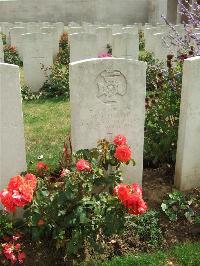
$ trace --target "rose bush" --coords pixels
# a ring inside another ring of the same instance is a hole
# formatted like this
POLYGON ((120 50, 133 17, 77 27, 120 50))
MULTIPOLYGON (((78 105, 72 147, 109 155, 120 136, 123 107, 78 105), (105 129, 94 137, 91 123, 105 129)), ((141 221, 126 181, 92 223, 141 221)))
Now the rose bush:
POLYGON ((22 60, 21 60, 17 51, 15 47, 11 46, 6 44, 6 46, 5 44, 3 48, 4 50, 4 59, 5 63, 19 65, 17 66, 22 66, 23 64, 22 60))
POLYGON ((138 215, 147 212, 147 207, 142 198, 142 190, 137 184, 129 185, 122 185, 123 176, 120 167, 129 163, 136 164, 131 157, 131 150, 125 137, 120 134, 114 138, 113 143, 109 143, 106 139, 99 141, 97 148, 89 150, 81 150, 74 154, 70 152, 69 145, 65 144, 64 158, 59 177, 53 179, 48 176, 48 172, 38 179, 38 185, 31 204, 25 207, 25 219, 33 239, 39 239, 45 237, 52 239, 55 246, 59 249, 65 250, 67 260, 72 259, 83 260, 86 246, 88 250, 98 250, 102 247, 101 236, 107 237, 122 232, 124 227, 127 215, 138 215), (125 188, 126 195, 122 196, 121 187, 125 188))
POLYGON ((167 68, 163 66, 163 62, 160 62, 154 59, 152 54, 144 52, 139 59, 147 62, 147 72, 146 81, 147 85, 146 106, 145 134, 144 157, 146 166, 157 166, 161 164, 169 164, 173 166, 175 164, 176 150, 178 135, 179 118, 182 81, 182 71, 183 63, 182 59, 178 59, 175 66, 174 61, 175 60, 170 54, 166 59, 167 68))

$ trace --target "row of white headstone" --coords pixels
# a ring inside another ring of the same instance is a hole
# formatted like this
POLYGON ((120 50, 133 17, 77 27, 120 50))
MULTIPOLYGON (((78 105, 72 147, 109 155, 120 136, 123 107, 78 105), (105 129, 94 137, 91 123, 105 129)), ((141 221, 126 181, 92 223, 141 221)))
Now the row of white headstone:
MULTIPOLYGON (((46 70, 51 66, 59 50, 59 39, 64 30, 64 24, 62 22, 53 24, 46 22, 41 23, 31 22, 30 23, 16 22, 14 25, 6 22, 0 23, 3 32, 6 36, 9 44, 10 42, 12 46, 15 46, 24 64, 24 74, 25 84, 34 92, 39 91, 46 79, 46 74, 41 68, 42 64, 46 70)), ((107 51, 107 45, 113 45, 113 55, 118 58, 120 57, 136 59, 138 58, 139 50, 139 38, 138 33, 141 26, 140 24, 134 25, 130 25, 125 27, 116 24, 104 27, 99 27, 102 25, 97 25, 87 24, 87 27, 69 27, 65 28, 69 32, 78 32, 70 35, 70 47, 71 45, 70 54, 71 62, 92 58, 97 58, 99 54, 107 51), (95 34, 87 32, 88 26, 92 26, 95 30, 95 34), (120 32, 114 35, 112 34, 116 32, 120 32), (79 29, 81 29, 80 33, 78 33, 79 29)))
MULTIPOLYGON (((138 58, 139 50, 139 34, 142 30, 144 34, 146 52, 147 51, 153 53, 156 59, 166 62, 167 56, 169 54, 173 54, 176 59, 178 52, 178 48, 177 44, 172 44, 173 35, 177 35, 184 38, 186 34, 186 32, 183 24, 174 25, 172 30, 168 25, 158 24, 155 26, 148 24, 144 25, 140 24, 124 26, 120 24, 102 26, 101 25, 90 24, 86 22, 81 26, 74 23, 69 25, 68 29, 70 42, 71 46, 70 55, 71 62, 92 58, 94 58, 102 52, 107 52, 107 43, 112 47, 112 55, 117 58, 136 59, 138 58)), ((200 28, 190 28, 197 38, 198 34, 200 39, 200 28)), ((193 39, 191 37, 191 45, 196 45, 193 39)), ((187 27, 191 27, 188 24, 187 27)))
POLYGON ((70 51, 70 62, 80 61, 85 59, 96 58, 104 53, 107 54, 110 46, 112 50, 112 56, 118 58, 134 59, 138 59, 139 53, 139 37, 138 33, 128 33, 128 32, 112 34, 112 30, 107 27, 99 27, 94 34, 85 32, 79 33, 74 33, 69 35, 70 51))
MULTIPOLYGON (((52 24, 46 22, 40 23, 19 23, 19 22, 13 25, 9 23, 0 23, 2 33, 6 35, 7 43, 11 43, 11 46, 15 47, 18 52, 20 57, 23 61, 24 71, 24 77, 25 83, 33 92, 37 92, 41 88, 44 83, 46 79, 46 75, 50 73, 48 68, 52 66, 55 59, 59 51, 59 44, 60 38, 64 31, 64 23, 60 22, 52 24), (46 72, 41 68, 47 69, 46 72), (19 28, 18 24, 21 26, 19 28)), ((0 58, 2 58, 1 62, 3 62, 3 55, 2 40, 0 37, 0 58)))
MULTIPOLYGON (((68 27, 70 46, 70 61, 73 62, 86 59, 95 58, 102 53, 106 53, 108 50, 107 46, 112 47, 112 56, 118 58, 134 59, 138 59, 139 51, 139 35, 140 31, 147 27, 151 26, 148 24, 143 25, 140 23, 125 26, 121 24, 107 25, 94 24, 83 22, 81 26, 75 23, 70 23, 68 27)), ((159 25, 157 25, 158 29, 159 32, 159 25)))
MULTIPOLYGON (((2 31, 6 36, 8 42, 13 46, 15 46, 24 64, 24 76, 25 84, 30 88, 32 92, 37 92, 41 88, 45 81, 47 76, 50 72, 50 71, 45 72, 40 68, 47 69, 53 64, 53 59, 55 59, 59 49, 59 39, 64 30, 64 25, 62 22, 51 24, 47 22, 40 23, 32 22, 29 23, 17 22, 13 24, 6 22, 0 23, 2 31)), ((83 27, 73 27, 69 26, 65 28, 70 33, 70 54, 71 62, 93 58, 97 58, 99 54, 107 52, 107 44, 113 46, 113 56, 117 58, 126 58, 137 59, 139 52, 139 38, 138 33, 142 26, 142 24, 138 24, 125 26, 116 24, 114 25, 107 25, 106 27, 102 27, 102 25, 94 25, 87 23, 83 23, 83 27), (91 33, 90 27, 93 27, 93 33, 91 33)), ((3 55, 1 51, 1 59, 3 55)))
MULTIPOLYGON (((130 166, 124 168, 124 178, 130 182, 135 182, 142 183, 145 109, 146 77, 146 63, 133 60, 109 58, 110 59, 92 59, 75 62, 70 64, 70 94, 72 133, 71 133, 73 150, 76 151, 80 149, 95 147, 99 139, 105 138, 111 141, 116 134, 124 134, 127 138, 133 152, 133 156, 137 162, 135 167, 130 166)), ((200 130, 200 107, 199 103, 200 93, 199 87, 200 81, 200 57, 195 57, 184 61, 182 96, 176 166, 175 185, 182 190, 187 190, 200 185, 200 140, 199 136, 200 130)), ((1 101, 0 112, 1 125, 0 130, 0 189, 4 188, 7 184, 10 177, 26 170, 26 159, 21 99, 19 77, 19 69, 17 66, 0 63, 0 97, 1 101)))
MULTIPOLYGON (((176 54, 176 48, 170 46, 173 50, 169 49, 166 44, 163 43, 163 38, 169 33, 169 26, 159 24, 154 27, 149 24, 137 24, 124 26, 120 24, 101 26, 103 25, 92 24, 84 22, 82 26, 72 23, 67 27, 65 29, 69 32, 70 50, 70 61, 73 62, 93 58, 97 58, 99 55, 108 51, 108 44, 112 49, 112 55, 117 58, 138 59, 139 51, 139 37, 138 33, 143 29, 144 31, 146 50, 153 53, 157 59, 166 60, 167 54, 171 53, 176 54)), ((64 30, 64 26, 62 22, 51 24, 47 22, 38 23, 34 22, 27 23, 17 22, 14 24, 5 22, 0 23, 2 30, 8 37, 7 38, 11 43, 11 45, 16 47, 19 54, 23 60, 24 66, 24 77, 26 85, 34 92, 39 91, 46 79, 47 75, 50 71, 45 72, 41 69, 43 65, 45 70, 51 66, 59 50, 59 39, 64 30)), ((0 37, 0 61, 3 62, 3 54, 2 41, 0 37)), ((182 25, 176 25, 175 27, 180 33, 184 30, 182 25)))
MULTIPOLYGON (((154 54, 155 58, 162 61, 166 60, 167 55, 169 54, 173 54, 176 58, 178 54, 178 42, 174 41, 174 39, 182 38, 184 39, 187 34, 183 24, 173 25, 173 29, 168 26, 169 25, 152 26, 148 25, 144 28, 145 50, 154 54)), ((200 28, 192 28, 190 25, 190 29, 193 33, 195 37, 200 39, 200 28)), ((195 48, 196 42, 195 44, 194 39, 191 38, 190 43, 195 48)))

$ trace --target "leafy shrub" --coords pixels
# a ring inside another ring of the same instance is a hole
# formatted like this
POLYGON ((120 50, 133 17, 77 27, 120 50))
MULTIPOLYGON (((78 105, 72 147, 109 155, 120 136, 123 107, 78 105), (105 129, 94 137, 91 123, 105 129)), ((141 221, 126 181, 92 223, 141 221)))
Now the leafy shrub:
POLYGON ((146 53, 142 56, 148 62, 147 73, 147 86, 146 109, 145 139, 145 145, 144 150, 145 156, 145 160, 152 162, 155 166, 161 163, 168 163, 173 165, 175 162, 176 152, 176 148, 178 136, 179 117, 180 109, 181 90, 182 82, 182 67, 179 63, 176 68, 172 68, 172 62, 168 58, 168 68, 163 68, 162 64, 154 60, 151 54, 146 53))
POLYGON ((56 59, 57 64, 65 65, 65 66, 69 64, 70 60, 70 53, 69 48, 68 37, 67 33, 63 33, 63 35, 61 37, 59 44, 59 52, 56 59))
POLYGON ((175 191, 173 193, 169 193, 167 197, 163 202, 161 206, 162 210, 171 221, 178 221, 176 220, 185 218, 191 222, 194 215, 194 211, 193 210, 192 205, 194 201, 195 200, 190 197, 187 197, 183 192, 175 191))
POLYGON ((4 235, 11 234, 13 230, 13 226, 9 215, 7 212, 1 211, 0 212, 0 243, 1 241, 1 240, 4 235))
POLYGON ((150 248, 155 248, 159 246, 162 242, 162 232, 159 226, 159 213, 155 211, 151 210, 146 213, 142 215, 138 216, 131 216, 128 220, 127 226, 132 231, 138 235, 141 241, 146 243, 150 248))
POLYGON ((57 55, 56 59, 56 63, 59 64, 67 66, 70 62, 69 50, 68 49, 66 50, 60 49, 58 54, 57 55))
POLYGON ((2 33, 0 33, 1 38, 2 36, 3 45, 6 45, 6 35, 2 33))
POLYGON ((145 44, 144 33, 145 32, 141 31, 139 33, 139 50, 142 51, 145 49, 145 44))
MULTIPOLYGON (((115 234, 119 234, 124 228, 126 212, 130 209, 112 193, 117 184, 121 184, 122 174, 119 167, 125 164, 121 162, 125 160, 127 164, 133 161, 130 159, 129 148, 126 144, 120 145, 112 144, 103 139, 94 150, 82 150, 74 154, 69 156, 70 153, 69 144, 65 148, 64 156, 66 157, 65 163, 69 167, 61 172, 60 177, 54 178, 54 182, 46 176, 39 180, 38 188, 33 201, 29 208, 26 209, 25 216, 31 232, 34 239, 46 236, 54 240, 57 248, 64 249, 68 258, 74 258, 83 259, 86 245, 91 249, 99 250, 102 246, 101 240, 101 235, 108 236, 115 234), (128 152, 119 154, 120 147, 126 148, 128 152)), ((141 196, 139 187, 135 185, 140 192, 134 192, 136 197, 135 202, 142 197, 141 196)), ((127 195, 127 203, 132 195, 131 193, 127 195)), ((141 207, 135 203, 132 203, 137 208, 141 207)))
POLYGON ((47 79, 43 86, 41 90, 42 97, 53 98, 51 97, 66 96, 68 99, 70 94, 69 89, 69 77, 68 68, 63 66, 63 65, 55 63, 52 67, 51 67, 47 69, 44 69, 45 73, 46 73, 47 79), (49 73, 50 71, 50 75, 49 73))
POLYGON ((8 45, 4 45, 4 59, 5 63, 19 65, 17 66, 22 66, 23 64, 23 63, 20 58, 16 49, 17 48, 8 45))
POLYGON ((64 32, 61 37, 60 40, 59 45, 60 49, 65 50, 69 48, 68 38, 68 34, 65 32, 64 32))

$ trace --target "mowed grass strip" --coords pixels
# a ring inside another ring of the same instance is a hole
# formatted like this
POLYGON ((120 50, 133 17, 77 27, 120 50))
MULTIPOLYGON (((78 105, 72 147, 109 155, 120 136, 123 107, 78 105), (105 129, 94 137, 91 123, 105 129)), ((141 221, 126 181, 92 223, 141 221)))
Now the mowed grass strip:
POLYGON ((199 266, 200 264, 200 243, 187 243, 180 245, 176 246, 169 250, 165 252, 163 251, 158 251, 157 253, 153 254, 138 254, 114 258, 113 260, 102 263, 92 263, 89 265, 104 266, 170 266, 168 265, 175 266, 199 266))
POLYGON ((62 98, 56 99, 27 101, 23 102, 24 123, 27 157, 28 170, 33 172, 38 161, 38 157, 42 155, 44 157, 43 161, 48 164, 51 169, 55 169, 58 165, 60 155, 63 149, 63 145, 67 135, 70 133, 70 111, 69 102, 62 98))

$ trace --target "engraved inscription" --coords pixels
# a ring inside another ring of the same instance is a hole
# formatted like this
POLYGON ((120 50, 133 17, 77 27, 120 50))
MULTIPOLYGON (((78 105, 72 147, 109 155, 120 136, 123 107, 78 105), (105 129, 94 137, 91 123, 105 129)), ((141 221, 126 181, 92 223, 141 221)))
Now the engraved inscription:
POLYGON ((105 70, 98 76, 96 81, 98 90, 97 92, 97 96, 102 102, 107 103, 117 102, 119 101, 121 96, 124 96, 127 92, 127 82, 125 77, 120 71, 116 70, 113 71, 105 70))

